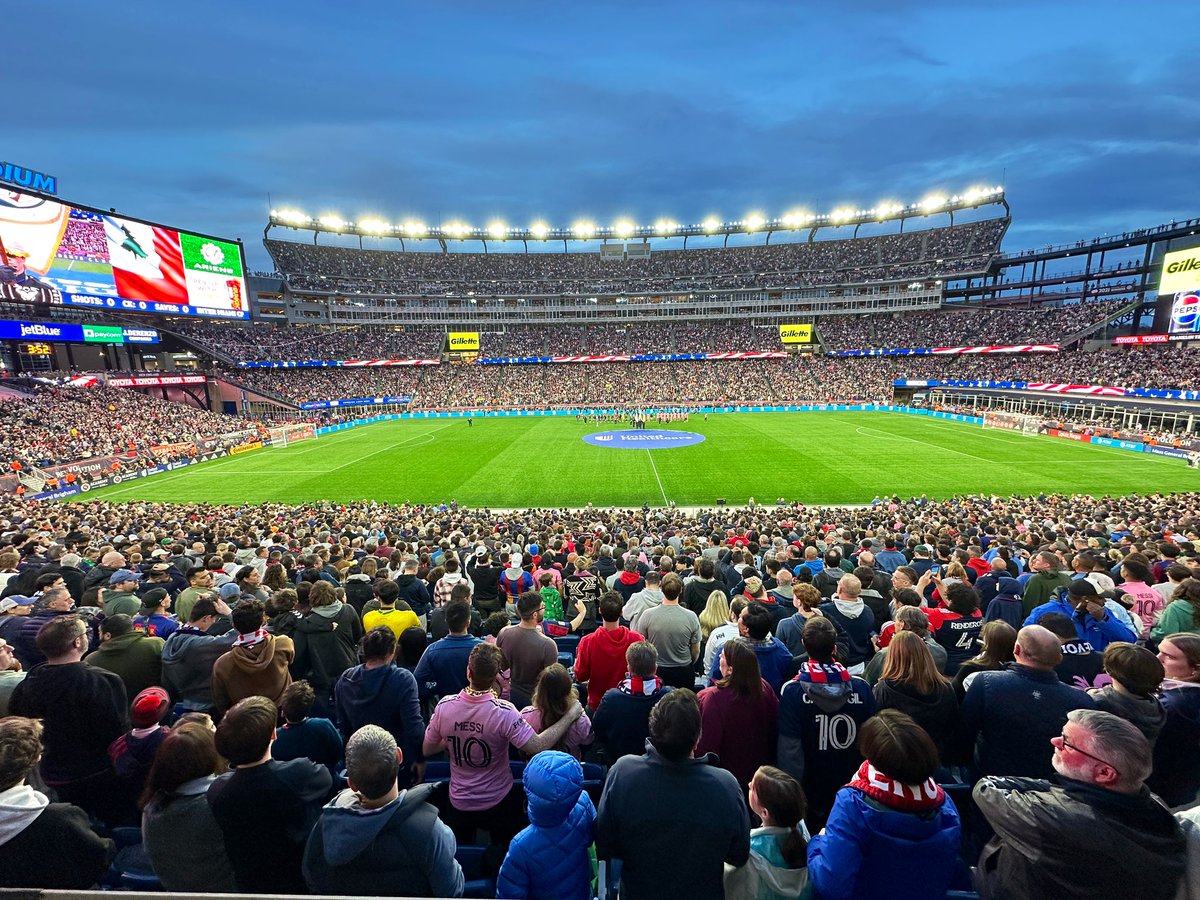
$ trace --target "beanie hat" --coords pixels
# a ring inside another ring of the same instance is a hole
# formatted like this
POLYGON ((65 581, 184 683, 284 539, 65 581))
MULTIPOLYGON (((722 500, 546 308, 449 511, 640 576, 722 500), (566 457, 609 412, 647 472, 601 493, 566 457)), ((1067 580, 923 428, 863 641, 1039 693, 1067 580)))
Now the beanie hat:
POLYGON ((159 687, 150 687, 140 692, 135 698, 131 706, 131 717, 132 727, 136 729, 153 727, 161 722, 170 707, 170 700, 166 691, 159 687))
POLYGON ((229 582, 222 586, 219 591, 219 597, 223 600, 229 600, 238 597, 242 592, 240 587, 234 582, 229 582))

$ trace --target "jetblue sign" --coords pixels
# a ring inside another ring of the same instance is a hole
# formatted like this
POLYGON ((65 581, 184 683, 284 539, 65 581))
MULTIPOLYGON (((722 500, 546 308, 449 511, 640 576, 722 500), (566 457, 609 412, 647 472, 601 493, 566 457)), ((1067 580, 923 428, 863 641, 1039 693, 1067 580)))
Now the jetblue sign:
POLYGON ((0 181, 33 191, 54 195, 58 193, 56 176, 49 175, 26 168, 7 162, 0 162, 0 181))
POLYGON ((583 436, 584 442, 597 446, 619 449, 651 450, 690 446, 703 442, 707 438, 700 434, 690 432, 661 430, 622 430, 595 433, 583 436))

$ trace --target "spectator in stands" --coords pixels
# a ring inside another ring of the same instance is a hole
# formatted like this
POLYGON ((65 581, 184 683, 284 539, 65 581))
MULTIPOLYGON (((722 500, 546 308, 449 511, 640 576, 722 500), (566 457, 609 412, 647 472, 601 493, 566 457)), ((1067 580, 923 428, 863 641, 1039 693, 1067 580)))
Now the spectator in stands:
POLYGON ((1135 725, 1144 734, 1152 749, 1165 721, 1166 712, 1156 695, 1165 677, 1163 663, 1149 649, 1122 642, 1108 645, 1103 655, 1104 672, 1112 679, 1111 684, 1088 691, 1098 709, 1118 716, 1135 725))
MULTIPOLYGON (((1025 584, 1023 595, 1023 608, 1027 615, 1040 606, 1050 601, 1057 591, 1068 586, 1071 582, 1070 575, 1063 570, 1060 558, 1051 551, 1043 550, 1032 555, 1029 564, 1032 575, 1025 584)), ((1026 623, 1032 624, 1027 618, 1026 623)))
POLYGON ((497 879, 496 894, 497 898, 565 898, 569 900, 591 900, 593 895, 589 853, 594 835, 596 811, 590 798, 583 788, 583 771, 577 760, 569 754, 555 751, 542 751, 525 766, 523 781, 528 803, 530 825, 517 834, 510 846, 497 879))
POLYGON ((961 709, 965 754, 973 753, 979 774, 1031 777, 1050 777, 1051 767, 1042 747, 1060 731, 1070 710, 1094 708, 1094 702, 1083 692, 1061 684, 1054 670, 1062 658, 1061 644, 1056 636, 1040 625, 1028 625, 1020 630, 1015 647, 1015 662, 1003 672, 979 672, 966 692, 961 709))
POLYGON ((805 625, 803 639, 808 661, 802 664, 799 674, 784 686, 780 700, 778 758, 779 766, 802 784, 808 803, 807 821, 811 831, 819 831, 829 813, 837 788, 848 780, 863 760, 856 747, 858 728, 875 713, 875 699, 870 687, 864 680, 853 676, 835 657, 838 631, 824 616, 811 618, 805 625), (828 739, 836 733, 837 741, 828 739))
POLYGON ((307 890, 300 871, 305 844, 331 789, 332 780, 328 769, 306 758, 281 762, 272 758, 271 750, 279 711, 274 701, 260 695, 239 700, 223 717, 216 731, 215 747, 228 762, 232 771, 217 778, 207 790, 208 802, 220 830, 239 893, 303 893, 307 890))
MULTIPOLYGON (((521 710, 521 716, 535 732, 541 732, 565 715, 567 711, 578 704, 578 695, 569 672, 560 663, 554 663, 544 669, 538 677, 533 694, 531 705, 521 710)), ((554 749, 565 752, 579 760, 582 755, 582 748, 593 742, 592 726, 587 716, 580 716, 571 726, 564 737, 554 749)))
POLYGON ((13 644, 16 657, 26 671, 31 671, 38 664, 44 662, 46 658, 39 648, 37 637, 42 627, 52 620, 62 617, 74 617, 74 603, 68 591, 64 588, 47 590, 40 600, 40 606, 35 606, 31 612, 19 621, 20 627, 13 644))
POLYGON ((438 608, 449 601, 451 592, 456 584, 464 583, 469 589, 473 589, 473 585, 469 577, 460 570, 460 564, 457 557, 452 553, 445 559, 445 573, 434 586, 433 595, 433 605, 438 608))
POLYGON ((1138 637, 1107 610, 1095 587, 1090 581, 1082 579, 1069 582, 1065 590, 1058 593, 1055 598, 1034 608, 1025 620, 1025 625, 1035 624, 1043 614, 1050 612, 1060 613, 1072 619, 1079 638, 1085 641, 1098 651, 1102 651, 1112 641, 1134 642, 1138 637))
POLYGON ((807 845, 809 838, 803 819, 806 805, 804 794, 798 782, 786 773, 772 766, 762 766, 756 772, 749 786, 749 806, 763 824, 751 830, 751 852, 747 864, 739 868, 726 866, 724 887, 726 898, 766 897, 770 899, 801 896, 807 885, 807 845))
POLYGON ((874 688, 877 710, 896 709, 907 714, 928 733, 938 749, 939 757, 945 759, 948 750, 953 749, 957 731, 959 710, 951 681, 943 675, 937 666, 926 642, 915 633, 905 631, 897 634, 886 650, 887 661, 874 688))
POLYGON ((153 761, 142 797, 142 828, 143 844, 153 869, 165 890, 175 892, 208 892, 235 893, 237 888, 221 832, 208 805, 206 794, 213 781, 226 770, 225 764, 216 749, 213 729, 198 722, 185 722, 174 726, 164 739, 153 761))
POLYGON ((180 621, 190 621, 191 607, 201 598, 218 599, 218 595, 215 589, 213 573, 203 566, 196 566, 188 571, 188 587, 180 593, 175 602, 175 612, 180 621))
POLYGON ((231 649, 239 633, 227 624, 231 609, 222 600, 200 599, 192 607, 189 622, 174 632, 165 642, 161 651, 161 682, 175 701, 188 711, 208 712, 213 709, 212 681, 214 664, 218 658, 231 649), (209 633, 226 629, 221 635, 209 633))
MULTIPOLYGON (((1019 580, 1004 576, 996 579, 996 592, 988 602, 984 616, 985 623, 1001 619, 1015 630, 1019 628, 1024 618, 1022 592, 1019 580)), ((1002 561, 998 556, 993 562, 1002 561)))
MULTIPOLYGON (((1002 671, 1010 663, 1014 661, 1014 650, 1018 630, 1003 620, 994 620, 985 624, 980 633, 980 650, 979 654, 963 663, 954 678, 953 685, 957 700, 961 702, 975 675, 981 672, 992 671, 1002 671)), ((1068 623, 1073 638, 1073 627, 1068 623)))
POLYGON ((599 609, 603 627, 580 639, 573 670, 575 680, 587 685, 587 703, 590 710, 595 711, 608 690, 615 688, 621 681, 626 671, 626 652, 630 646, 645 639, 641 634, 620 624, 622 609, 620 594, 609 592, 600 597, 599 609))
POLYGON ((980 858, 975 877, 981 897, 1011 897, 1122 898, 1135 895, 1166 900, 1176 897, 1184 872, 1184 837, 1176 821, 1143 784, 1151 770, 1151 749, 1143 734, 1132 724, 1101 710, 1074 710, 1051 741, 1056 784, 1034 778, 986 777, 974 787, 974 800, 996 833, 980 858))
MULTIPOLYGON (((892 639, 901 632, 911 632, 924 641, 931 654, 939 672, 944 671, 946 664, 946 650, 929 635, 929 620, 926 610, 919 607, 903 606, 897 610, 892 639)), ((877 651, 866 668, 863 677, 869 684, 874 685, 878 682, 884 669, 891 645, 890 640, 888 646, 882 648, 877 651)))
MULTIPOLYGON (((1189 575, 1176 583, 1173 576, 1170 583, 1175 588, 1158 622, 1151 630, 1152 641, 1160 642, 1165 638, 1180 632, 1200 633, 1200 580, 1189 575)), ((1173 566, 1168 570, 1168 574, 1176 570, 1191 572, 1183 566, 1173 566)))
POLYGON ((423 752, 428 757, 449 749, 451 775, 448 796, 440 799, 440 810, 459 838, 469 840, 477 827, 489 831, 493 844, 503 846, 526 824, 519 791, 515 790, 508 760, 509 745, 530 756, 558 745, 583 709, 575 702, 559 720, 538 735, 512 705, 493 694, 493 686, 504 665, 504 654, 497 645, 482 643, 472 649, 468 665, 469 685, 457 695, 444 698, 438 703, 424 737, 423 752))
POLYGON ((877 632, 873 613, 860 599, 861 583, 854 575, 844 574, 837 580, 834 594, 830 601, 823 603, 819 608, 822 614, 834 624, 838 631, 839 657, 852 675, 861 675, 874 651, 872 638, 877 632))
POLYGON ((394 588, 390 590, 380 591, 378 596, 379 608, 365 613, 362 617, 363 630, 369 631, 381 625, 385 625, 392 630, 398 640, 405 630, 415 627, 424 629, 424 625, 410 608, 399 609, 397 605, 399 594, 394 588))
MULTIPOLYGON (((636 631, 640 624, 640 618, 644 612, 658 607, 662 604, 664 595, 661 589, 662 573, 655 571, 646 572, 643 587, 630 595, 625 601, 622 610, 621 617, 630 622, 630 627, 636 631)), ((620 590, 612 589, 619 596, 624 596, 620 590)))
MULTIPOLYGON (((738 617, 739 635, 754 652, 758 660, 761 676, 772 688, 776 694, 780 691, 792 665, 792 654, 783 643, 770 634, 775 621, 762 603, 755 601, 743 608, 738 617)), ((721 676, 719 671, 720 659, 718 652, 709 671, 709 679, 715 683, 721 676)))
POLYGON ((603 749, 605 761, 610 765, 624 755, 639 755, 644 751, 649 732, 649 716, 655 704, 672 689, 657 676, 657 652, 653 644, 643 639, 629 646, 625 653, 627 673, 617 686, 605 692, 592 718, 593 731, 603 749))
POLYGON ((405 761, 401 777, 406 786, 412 779, 414 767, 422 762, 421 745, 424 732, 424 723, 421 717, 417 683, 411 671, 396 665, 397 639, 388 626, 377 626, 362 640, 363 663, 347 670, 338 680, 335 691, 337 725, 346 740, 366 724, 378 725, 391 733, 404 752, 405 761))
POLYGON ((483 615, 501 610, 498 579, 503 570, 503 566, 494 563, 490 551, 486 545, 476 547, 465 568, 467 576, 474 586, 473 603, 483 615))
POLYGON ((511 670, 511 691, 514 705, 521 709, 529 705, 536 679, 545 667, 556 662, 558 652, 555 642, 542 633, 541 627, 544 611, 544 604, 540 594, 530 591, 520 595, 516 606, 519 622, 503 629, 497 637, 496 644, 503 652, 511 670))
POLYGON ((718 657, 720 677, 713 686, 701 691, 698 696, 702 719, 701 737, 696 750, 699 754, 715 753, 720 765, 732 773, 743 788, 747 788, 754 773, 760 766, 773 763, 776 755, 778 710, 779 702, 774 688, 761 676, 757 655, 745 639, 738 637, 726 641, 718 657))
POLYGON ((64 615, 47 622, 38 633, 38 646, 47 661, 32 670, 14 690, 8 707, 11 715, 41 719, 44 729, 40 772, 43 782, 56 791, 60 800, 77 806, 102 819, 115 811, 111 789, 112 770, 107 751, 110 744, 128 729, 128 696, 120 678, 110 671, 81 662, 88 649, 87 625, 79 618, 64 615))
POLYGON ((51 803, 46 795, 28 782, 37 778, 36 771, 42 752, 43 724, 35 719, 11 716, 0 718, 0 887, 29 889, 33 888, 83 891, 93 888, 113 858, 114 846, 111 840, 100 837, 92 830, 85 811, 66 802, 51 803))
POLYGON ((455 859, 456 843, 452 831, 438 819, 436 808, 427 801, 435 785, 423 785, 401 790, 398 775, 403 755, 391 733, 375 725, 365 725, 352 734, 346 746, 346 776, 349 785, 323 808, 307 842, 303 862, 303 874, 309 890, 314 894, 366 896, 461 897, 464 886, 463 871, 455 859))
POLYGON ((141 605, 137 592, 138 586, 143 577, 140 573, 127 569, 119 569, 110 576, 108 589, 102 592, 101 603, 105 615, 110 617, 115 615, 122 614, 132 617, 138 613, 141 605))
POLYGON ((0 718, 7 716, 9 701, 13 690, 24 678, 26 674, 13 654, 13 650, 6 640, 0 637, 0 718))
POLYGON ((357 647, 363 636, 363 624, 353 608, 338 599, 336 587, 323 580, 316 580, 309 592, 311 612, 296 623, 295 636, 295 658, 291 665, 293 676, 304 678, 309 681, 317 695, 316 709, 319 714, 329 716, 334 712, 333 696, 334 687, 343 673, 357 663, 357 647))
POLYGON ((100 626, 100 646, 86 658, 85 662, 89 665, 105 669, 118 675, 125 685, 127 696, 135 696, 148 687, 161 685, 161 658, 164 642, 162 638, 149 636, 144 632, 134 629, 132 618, 124 613, 104 618, 100 626))
POLYGON ((171 603, 170 595, 165 588, 155 588, 141 595, 141 607, 133 621, 133 628, 152 637, 167 638, 180 627, 179 621, 167 612, 171 603))
POLYGON ((950 886, 959 850, 961 827, 957 808, 933 777, 941 762, 933 742, 922 728, 898 710, 884 710, 861 725, 857 744, 864 761, 846 787, 839 790, 825 830, 811 839, 808 848, 808 875, 818 895, 829 900, 878 897, 911 898, 943 897, 950 886), (920 866, 911 866, 912 859, 920 859, 920 866))
POLYGON ((715 766, 711 756, 695 757, 694 753, 701 736, 701 710, 692 691, 672 691, 654 706, 649 721, 650 736, 644 756, 623 756, 610 769, 599 808, 596 836, 597 855, 602 859, 622 859, 622 892, 634 896, 669 896, 722 897, 723 861, 740 867, 749 857, 749 822, 747 805, 734 775, 715 766), (672 852, 664 856, 662 846, 671 846, 672 852), (662 810, 676 811, 664 819, 662 810))
POLYGON ((1063 655, 1062 661, 1056 666, 1056 674, 1063 683, 1084 690, 1107 683, 1107 677, 1103 673, 1102 654, 1096 652, 1089 642, 1079 639, 1075 623, 1063 613, 1049 612, 1038 616, 1038 624, 1050 631, 1059 639, 1063 655))
POLYGON ((232 611, 232 624, 238 634, 229 650, 217 659, 213 666, 212 683, 213 709, 218 716, 222 715, 236 703, 243 699, 256 696, 265 697, 278 704, 282 699, 283 692, 291 682, 290 668, 295 652, 291 639, 285 636, 269 634, 265 627, 265 617, 262 604, 254 600, 242 600, 232 611))
POLYGON ((272 746, 272 758, 281 761, 304 758, 325 766, 335 778, 343 760, 343 738, 330 719, 310 716, 315 700, 315 693, 305 680, 293 681, 284 691, 281 703, 281 712, 284 720, 282 725, 276 729, 272 746))
POLYGON ((1154 768, 1148 783, 1150 788, 1171 807, 1190 805, 1200 794, 1200 767, 1195 766, 1195 749, 1200 741, 1200 637, 1189 633, 1177 633, 1163 640, 1159 646, 1158 657, 1164 668, 1165 678, 1162 684, 1160 698, 1167 715, 1154 749, 1154 768))
MULTIPOLYGON (((675 687, 692 689, 695 684, 694 665, 699 656, 700 642, 699 620, 695 613, 681 606, 679 600, 683 590, 682 580, 672 573, 663 577, 661 583, 663 599, 661 604, 642 613, 638 622, 639 633, 656 646, 659 664, 657 672, 666 684, 675 687)), ((627 558, 637 560, 632 554, 627 558)))
POLYGON ((455 694, 467 686, 467 664, 471 650, 482 641, 468 632, 471 621, 471 605, 464 601, 452 601, 443 607, 445 622, 449 633, 427 647, 413 673, 422 699, 432 696, 437 699, 455 694))

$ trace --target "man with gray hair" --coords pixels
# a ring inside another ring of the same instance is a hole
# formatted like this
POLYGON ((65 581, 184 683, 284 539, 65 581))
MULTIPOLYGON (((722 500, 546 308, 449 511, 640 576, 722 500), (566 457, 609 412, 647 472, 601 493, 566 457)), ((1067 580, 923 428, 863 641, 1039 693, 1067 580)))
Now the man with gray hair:
POLYGON ((1019 631, 1014 651, 1015 661, 1007 670, 976 673, 964 698, 961 709, 965 755, 973 752, 977 770, 983 775, 1023 776, 1033 778, 1052 778, 1054 771, 1043 749, 1049 741, 1060 734, 1070 712, 1080 709, 1091 710, 1096 706, 1087 693, 1061 683, 1054 669, 1062 660, 1061 644, 1057 636, 1041 625, 1027 625, 1019 631))
POLYGON ((305 848, 302 870, 309 889, 313 894, 371 896, 459 897, 464 889, 464 873, 455 858, 456 843, 453 831, 438 818, 437 810, 427 799, 437 786, 431 783, 404 790, 398 788, 397 777, 403 755, 391 733, 377 725, 364 725, 350 737, 345 750, 347 784, 322 811, 305 848))
POLYGON ((1142 784, 1152 769, 1152 749, 1143 734, 1129 722, 1100 710, 1073 710, 1058 735, 1050 739, 1055 783, 1040 779, 985 777, 974 788, 974 799, 996 833, 981 855, 975 874, 976 886, 983 898, 1017 897, 1094 898, 1175 898, 1185 870, 1185 838, 1171 812, 1142 784))

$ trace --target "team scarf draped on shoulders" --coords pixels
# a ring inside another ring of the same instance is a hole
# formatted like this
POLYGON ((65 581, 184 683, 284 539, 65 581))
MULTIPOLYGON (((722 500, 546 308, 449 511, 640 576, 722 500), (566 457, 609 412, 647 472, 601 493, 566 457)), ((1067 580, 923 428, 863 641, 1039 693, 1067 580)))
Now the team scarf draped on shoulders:
POLYGON ((257 630, 251 633, 241 634, 234 642, 233 647, 246 647, 255 645, 264 641, 268 637, 269 633, 265 627, 257 630))
POLYGON ((654 695, 663 685, 662 679, 656 676, 645 678, 627 675, 620 683, 619 688, 622 692, 633 695, 650 696, 654 695))
POLYGON ((832 684, 849 682, 851 677, 846 667, 835 661, 828 663, 824 663, 808 660, 803 664, 794 680, 818 684, 832 684))
POLYGON ((918 813, 939 809, 945 801, 944 790, 931 778, 919 785, 905 785, 879 771, 865 760, 847 786, 858 790, 882 805, 901 812, 918 813))

